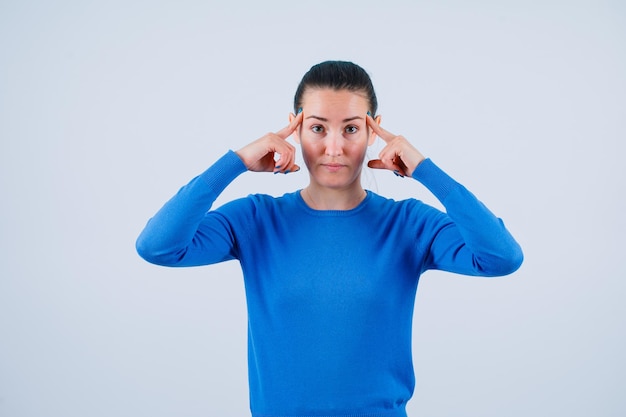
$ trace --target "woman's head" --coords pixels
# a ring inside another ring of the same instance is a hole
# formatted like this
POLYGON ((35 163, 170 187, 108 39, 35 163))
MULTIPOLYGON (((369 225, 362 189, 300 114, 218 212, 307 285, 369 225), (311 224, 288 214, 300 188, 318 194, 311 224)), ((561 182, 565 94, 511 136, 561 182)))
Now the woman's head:
MULTIPOLYGON (((296 111, 289 116, 292 121, 300 110, 303 114, 301 123, 294 133, 294 140, 301 145, 302 155, 309 172, 312 186, 330 189, 361 189, 360 176, 367 148, 377 138, 374 132, 367 124, 367 113, 376 114, 377 102, 370 78, 362 68, 350 62, 328 61, 314 66, 304 76, 295 95, 294 103, 296 111)), ((375 116, 375 122, 380 124, 380 116, 375 116)))
POLYGON ((303 77, 296 91, 294 99, 294 110, 297 114, 298 109, 302 107, 303 97, 308 90, 315 89, 329 89, 337 91, 345 90, 363 95, 369 104, 369 110, 373 116, 376 115, 377 107, 377 100, 373 85, 369 76, 365 70, 359 66, 351 62, 343 61, 326 61, 313 66, 303 77))

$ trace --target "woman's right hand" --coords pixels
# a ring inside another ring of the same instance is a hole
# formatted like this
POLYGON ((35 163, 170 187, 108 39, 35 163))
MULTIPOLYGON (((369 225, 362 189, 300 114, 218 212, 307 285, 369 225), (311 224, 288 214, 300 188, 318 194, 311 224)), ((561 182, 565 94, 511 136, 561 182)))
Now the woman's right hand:
POLYGON ((302 122, 303 115, 301 111, 286 127, 275 133, 269 133, 235 152, 242 160, 249 171, 260 172, 265 172, 286 173, 298 171, 300 168, 295 162, 295 154, 296 150, 294 146, 287 142, 287 138, 295 131, 302 122), (275 160, 275 154, 280 155, 279 159, 275 160))

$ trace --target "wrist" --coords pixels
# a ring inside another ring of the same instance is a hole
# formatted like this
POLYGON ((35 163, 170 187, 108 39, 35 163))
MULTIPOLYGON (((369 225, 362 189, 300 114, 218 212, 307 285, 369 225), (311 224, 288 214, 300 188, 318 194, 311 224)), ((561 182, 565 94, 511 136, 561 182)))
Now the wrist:
POLYGON ((413 176, 413 174, 420 164, 426 159, 422 154, 418 152, 419 156, 413 161, 412 162, 411 166, 407 166, 410 172, 406 172, 409 176, 413 176))

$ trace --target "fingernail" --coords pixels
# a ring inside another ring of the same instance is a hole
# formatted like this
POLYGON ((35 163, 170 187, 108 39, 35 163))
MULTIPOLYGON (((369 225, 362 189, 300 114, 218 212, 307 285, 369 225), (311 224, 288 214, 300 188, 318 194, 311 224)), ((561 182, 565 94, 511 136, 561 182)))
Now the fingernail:
POLYGON ((279 173, 281 171, 274 171, 273 174, 275 175, 279 173))
POLYGON ((280 165, 276 165, 275 168, 275 169, 279 169, 281 166, 280 165))
POLYGON ((371 117, 371 113, 368 109, 367 115, 371 117))
POLYGON ((300 107, 297 112, 297 114, 299 114, 303 111, 302 107, 300 107))
POLYGON ((287 170, 283 173, 286 174, 287 174, 291 172, 290 170, 287 170))

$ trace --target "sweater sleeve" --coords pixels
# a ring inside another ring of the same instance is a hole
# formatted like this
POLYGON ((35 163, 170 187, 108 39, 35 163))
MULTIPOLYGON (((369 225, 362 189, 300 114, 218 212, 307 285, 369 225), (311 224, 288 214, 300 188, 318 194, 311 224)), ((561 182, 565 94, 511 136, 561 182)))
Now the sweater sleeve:
POLYGON ((434 235, 428 248, 424 248, 428 254, 425 269, 438 269, 468 275, 493 277, 506 275, 518 270, 523 260, 523 254, 519 245, 506 228, 502 220, 498 218, 468 190, 445 173, 430 160, 426 159, 414 171, 413 178, 419 181, 431 191, 445 207, 447 212, 433 220, 432 228, 434 235))
POLYGON ((236 177, 247 170, 240 158, 233 151, 229 151, 203 173, 193 179, 179 190, 148 222, 136 241, 136 248, 139 255, 148 262, 165 266, 196 266, 220 262, 234 258, 234 237, 228 221, 222 216, 209 210, 219 195, 236 177))

